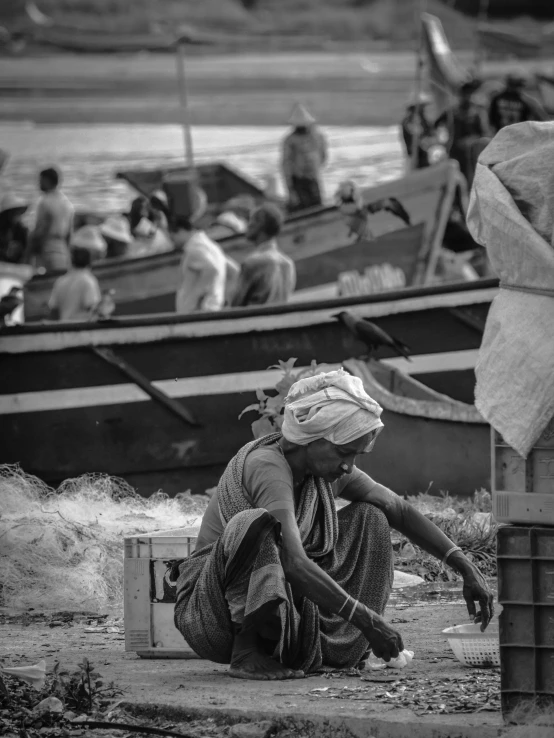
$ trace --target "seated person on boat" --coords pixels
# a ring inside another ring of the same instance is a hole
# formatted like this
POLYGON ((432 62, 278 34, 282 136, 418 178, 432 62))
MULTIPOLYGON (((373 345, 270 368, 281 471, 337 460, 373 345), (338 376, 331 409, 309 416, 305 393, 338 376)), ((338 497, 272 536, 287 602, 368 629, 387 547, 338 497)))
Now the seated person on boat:
POLYGON ((23 221, 23 216, 28 208, 28 204, 20 199, 12 193, 6 193, 0 202, 0 260, 15 263, 20 262, 23 258, 26 251, 28 239, 28 230, 23 221))
POLYGON ((355 667, 372 652, 388 661, 404 650, 402 636, 383 617, 394 577, 389 525, 426 550, 455 568, 464 577, 464 594, 470 615, 481 621, 484 630, 493 614, 493 597, 481 573, 434 524, 408 503, 355 467, 356 454, 370 452, 383 425, 380 419, 381 407, 366 394, 361 380, 341 370, 297 380, 286 398, 282 433, 271 434, 246 444, 230 462, 204 515, 194 555, 180 563, 174 623, 198 655, 216 662, 231 664, 230 675, 240 678, 263 679, 295 678, 324 666, 339 668, 355 667), (334 499, 339 496, 351 502, 337 513, 334 499), (481 612, 476 616, 475 601, 479 601, 481 612))
POLYGON ((245 236, 256 248, 242 263, 238 285, 231 304, 236 307, 288 302, 296 284, 296 268, 293 261, 279 249, 277 239, 283 223, 283 215, 277 206, 267 202, 253 212, 245 236))
MULTIPOLYGON (((70 250, 72 265, 71 269, 55 281, 49 302, 50 316, 52 320, 73 321, 86 321, 90 320, 102 297, 98 281, 90 269, 92 249, 87 247, 81 238, 70 250)), ((93 227, 85 226, 80 231, 93 227)))
POLYGON ((184 314, 199 311, 220 311, 230 298, 230 290, 234 291, 239 270, 237 264, 224 254, 220 246, 207 235, 205 231, 198 229, 195 225, 206 212, 207 200, 205 192, 200 187, 193 187, 190 193, 190 214, 177 216, 174 236, 175 246, 183 248, 183 255, 180 266, 180 281, 176 294, 176 312, 184 314))

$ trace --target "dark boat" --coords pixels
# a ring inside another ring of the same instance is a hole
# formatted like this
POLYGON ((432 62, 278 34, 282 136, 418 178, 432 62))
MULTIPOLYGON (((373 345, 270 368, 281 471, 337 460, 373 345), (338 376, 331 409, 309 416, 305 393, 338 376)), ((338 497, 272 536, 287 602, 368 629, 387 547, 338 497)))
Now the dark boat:
POLYGON ((385 427, 372 454, 358 458, 358 466, 383 484, 400 493, 417 494, 427 490, 437 492, 446 491, 454 495, 467 496, 482 488, 490 489, 490 427, 472 404, 463 403, 435 391, 401 371, 381 362, 372 361, 368 363, 357 360, 346 360, 343 367, 363 380, 366 392, 383 406, 382 419, 385 427))
MULTIPOLYGON (((317 208, 303 212, 288 219, 279 238, 281 249, 297 262, 299 291, 336 282, 340 272, 353 268, 363 271, 366 267, 385 262, 404 270, 406 285, 429 283, 433 273, 453 200, 455 164, 447 161, 425 169, 411 172, 403 178, 364 190, 364 200, 369 203, 392 197, 397 199, 410 216, 412 225, 408 228, 396 217, 384 211, 370 216, 370 224, 375 240, 356 242, 343 216, 336 207, 317 208)), ((181 252, 175 250, 136 258, 104 260, 94 263, 94 270, 103 289, 115 289, 116 315, 149 314, 174 310, 181 252)), ((25 321, 41 320, 48 316, 48 301, 56 275, 37 275, 25 287, 25 321)), ((251 248, 242 236, 223 239, 220 243, 228 255, 241 262, 251 248)), ((147 191, 159 180, 154 174, 142 177, 125 173, 126 178, 147 191)))
POLYGON ((201 491, 214 485, 228 460, 251 436, 250 421, 245 417, 238 421, 239 413, 255 399, 255 388, 272 388, 281 374, 266 370, 278 360, 296 356, 298 367, 308 366, 312 360, 333 364, 368 353, 366 348, 333 316, 345 308, 370 319, 412 348, 411 363, 383 348, 375 355, 433 389, 461 402, 473 402, 474 367, 489 306, 497 292, 498 280, 481 280, 474 282, 411 288, 370 296, 183 316, 171 315, 126 317, 99 323, 24 325, 4 329, 0 336, 2 375, 0 395, 3 434, 0 463, 13 463, 51 483, 89 471, 104 472, 125 478, 144 495, 162 487, 169 495, 188 489, 201 491))

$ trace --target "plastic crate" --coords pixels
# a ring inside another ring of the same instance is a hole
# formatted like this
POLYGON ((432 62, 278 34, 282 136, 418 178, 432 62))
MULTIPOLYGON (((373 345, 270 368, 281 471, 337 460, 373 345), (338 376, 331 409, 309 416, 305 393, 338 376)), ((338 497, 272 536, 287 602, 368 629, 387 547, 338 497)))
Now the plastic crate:
POLYGON ((528 524, 554 524, 554 419, 552 419, 525 460, 513 449, 507 445, 499 433, 491 428, 491 442, 493 515, 498 522, 528 524))
POLYGON ((186 558, 194 551, 197 537, 194 530, 175 529, 125 538, 124 545, 124 599, 125 651, 132 651, 145 658, 199 658, 190 647, 173 623, 174 606, 176 599, 176 582, 171 580, 170 573, 174 562, 186 558))
POLYGON ((554 527, 504 526, 498 530, 497 549, 498 579, 498 600, 503 608, 499 618, 500 657, 501 663, 501 695, 503 712, 509 713, 522 703, 542 704, 554 707, 554 527))

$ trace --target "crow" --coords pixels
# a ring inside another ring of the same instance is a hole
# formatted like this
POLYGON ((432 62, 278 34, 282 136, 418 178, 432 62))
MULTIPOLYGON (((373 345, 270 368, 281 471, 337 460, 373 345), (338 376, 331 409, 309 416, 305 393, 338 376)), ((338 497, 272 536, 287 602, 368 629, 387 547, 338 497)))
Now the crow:
POLYGON ((364 238, 369 240, 373 237, 368 223, 369 215, 383 211, 387 211, 399 218, 407 225, 411 225, 411 217, 399 200, 393 197, 379 199, 370 203, 364 203, 362 192, 354 181, 346 181, 341 183, 335 195, 335 200, 340 212, 346 218, 352 233, 356 234, 359 239, 364 238))
POLYGON ((15 286, 10 289, 10 291, 0 299, 0 326, 6 325, 6 319, 10 317, 15 310, 23 303, 22 291, 22 287, 15 286))
POLYGON ((357 338, 367 345, 369 350, 373 351, 382 346, 387 346, 394 350, 397 354, 411 361, 409 347, 404 344, 380 328, 372 322, 366 319, 358 318, 348 311, 342 311, 332 316, 336 318, 357 338))
POLYGON ((407 226, 411 225, 411 221, 410 216, 400 201, 393 197, 376 200, 375 202, 366 204, 365 209, 371 214, 384 210, 393 214, 403 221, 407 226))

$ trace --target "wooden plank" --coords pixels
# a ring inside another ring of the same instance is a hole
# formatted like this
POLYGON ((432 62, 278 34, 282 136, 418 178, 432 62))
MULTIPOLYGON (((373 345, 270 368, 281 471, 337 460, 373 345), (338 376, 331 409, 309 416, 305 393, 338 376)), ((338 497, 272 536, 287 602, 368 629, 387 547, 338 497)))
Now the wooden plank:
POLYGON ((92 351, 103 360, 117 368, 150 396, 156 402, 178 417, 186 423, 194 427, 200 426, 200 424, 188 409, 156 387, 140 372, 121 357, 116 354, 109 347, 91 347, 92 351))

